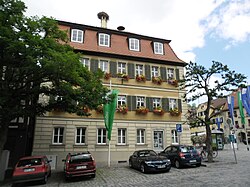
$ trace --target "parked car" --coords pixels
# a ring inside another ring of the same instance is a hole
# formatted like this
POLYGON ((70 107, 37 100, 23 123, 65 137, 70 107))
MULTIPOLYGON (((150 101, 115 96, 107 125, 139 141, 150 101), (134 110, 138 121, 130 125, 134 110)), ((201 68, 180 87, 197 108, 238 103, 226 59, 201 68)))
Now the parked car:
POLYGON ((141 170, 141 172, 145 173, 151 171, 164 171, 168 172, 171 168, 171 163, 169 159, 164 156, 159 156, 155 151, 151 150, 137 150, 139 151, 135 151, 129 158, 129 165, 132 169, 133 168, 141 170))
POLYGON ((64 158, 62 161, 66 162, 64 164, 64 169, 65 179, 67 180, 73 177, 84 176, 90 176, 93 178, 95 178, 96 174, 96 164, 94 159, 90 152, 86 151, 88 152, 76 153, 68 153, 65 160, 64 158))
POLYGON ((197 166, 197 167, 201 166, 201 157, 199 153, 195 148, 194 146, 180 145, 173 145, 169 146, 163 151, 158 154, 169 158, 172 164, 173 165, 177 168, 180 168, 185 165, 188 166, 197 166))
POLYGON ((48 179, 51 175, 51 169, 50 162, 46 156, 27 156, 19 159, 19 160, 15 166, 13 173, 13 181, 15 184, 20 183, 34 181, 40 181, 44 184, 46 184, 48 179))

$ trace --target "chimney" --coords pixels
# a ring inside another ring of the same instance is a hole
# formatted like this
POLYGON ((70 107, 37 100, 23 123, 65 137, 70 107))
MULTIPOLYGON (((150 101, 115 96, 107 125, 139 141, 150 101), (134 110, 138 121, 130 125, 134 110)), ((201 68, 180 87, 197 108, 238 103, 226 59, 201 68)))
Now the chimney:
POLYGON ((107 28, 107 22, 109 19, 109 15, 107 13, 103 12, 99 12, 97 15, 98 17, 101 21, 101 27, 103 28, 107 28))

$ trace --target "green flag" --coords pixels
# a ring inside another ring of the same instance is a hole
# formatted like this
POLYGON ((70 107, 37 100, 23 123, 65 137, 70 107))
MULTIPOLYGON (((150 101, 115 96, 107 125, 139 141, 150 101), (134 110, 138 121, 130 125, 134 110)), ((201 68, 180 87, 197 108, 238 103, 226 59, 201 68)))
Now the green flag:
POLYGON ((238 101, 239 109, 241 118, 241 122, 244 126, 245 124, 245 118, 242 104, 241 92, 238 92, 238 101))
POLYGON ((108 132, 108 139, 111 140, 111 135, 113 124, 114 116, 116 109, 117 102, 117 98, 118 90, 112 90, 111 95, 112 95, 112 99, 111 101, 106 103, 105 105, 104 103, 104 110, 103 108, 104 114, 103 112, 104 116, 105 126, 108 132))

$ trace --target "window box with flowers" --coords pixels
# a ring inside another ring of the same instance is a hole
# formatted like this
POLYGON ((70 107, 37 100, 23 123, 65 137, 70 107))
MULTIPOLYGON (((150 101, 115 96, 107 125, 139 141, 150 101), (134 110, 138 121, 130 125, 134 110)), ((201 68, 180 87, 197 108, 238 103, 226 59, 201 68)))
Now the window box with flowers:
POLYGON ((129 80, 129 76, 126 74, 119 73, 118 75, 117 73, 118 78, 122 78, 123 80, 128 81, 129 80))
POLYGON ((175 109, 171 109, 169 110, 170 114, 170 115, 175 116, 179 116, 181 112, 177 109, 179 108, 173 108, 175 109))
POLYGON ((161 85, 163 81, 161 78, 162 77, 152 77, 152 82, 156 84, 161 85))
POLYGON ((163 115, 165 113, 163 109, 161 108, 163 107, 157 107, 153 109, 153 113, 159 115, 163 115))
POLYGON ((126 114, 128 111, 128 107, 125 105, 119 105, 116 109, 117 112, 119 113, 126 114))
POLYGON ((146 77, 143 75, 136 75, 136 81, 141 82, 145 82, 146 81, 146 77))
POLYGON ((100 114, 104 113, 103 112, 103 105, 99 105, 96 109, 96 112, 100 114))
POLYGON ((174 79, 169 79, 168 82, 168 84, 170 84, 176 87, 178 86, 178 80, 174 79))
POLYGON ((105 80, 109 80, 111 77, 111 73, 107 73, 107 71, 104 75, 104 78, 105 80))
POLYGON ((136 109, 136 114, 147 114, 149 110, 145 107, 140 107, 136 109))

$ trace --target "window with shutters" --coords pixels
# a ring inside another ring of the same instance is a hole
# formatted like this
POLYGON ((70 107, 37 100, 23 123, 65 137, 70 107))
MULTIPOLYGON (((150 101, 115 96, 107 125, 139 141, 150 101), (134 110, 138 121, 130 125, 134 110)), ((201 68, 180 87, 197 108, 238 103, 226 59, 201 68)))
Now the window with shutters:
POLYGON ((138 96, 136 98, 136 107, 138 108, 142 107, 146 107, 145 98, 146 97, 138 96))
POLYGON ((99 46, 104 46, 109 47, 110 45, 110 35, 103 33, 99 33, 99 46))
POLYGON ((109 64, 107 60, 100 60, 99 63, 99 67, 103 72, 108 73, 109 66, 108 68, 108 66, 109 64))
POLYGON ((153 108, 155 109, 161 107, 161 99, 159 98, 153 98, 153 108))
POLYGON ((167 79, 171 79, 169 80, 174 79, 174 69, 172 68, 167 68, 167 79))
POLYGON ((120 74, 127 74, 126 63, 122 62, 118 62, 117 73, 120 74))
POLYGON ((174 109, 178 108, 177 103, 177 99, 170 98, 169 101, 169 108, 170 110, 174 110, 174 109))
POLYGON ((157 66, 152 66, 151 69, 151 76, 154 77, 159 77, 160 76, 159 73, 159 67, 157 66))
POLYGON ((72 42, 83 43, 83 31, 81 30, 76 29, 72 29, 71 32, 71 40, 72 42))
POLYGON ((126 104, 126 96, 124 95, 118 95, 117 100, 117 106, 125 106, 126 104))
POLYGON ((140 64, 136 64, 136 70, 135 68, 136 74, 137 75, 144 75, 143 67, 144 66, 140 64))
POLYGON ((90 60, 87 58, 81 58, 80 60, 81 64, 89 70, 90 70, 90 60))

